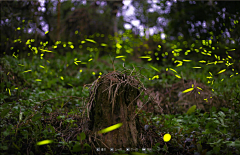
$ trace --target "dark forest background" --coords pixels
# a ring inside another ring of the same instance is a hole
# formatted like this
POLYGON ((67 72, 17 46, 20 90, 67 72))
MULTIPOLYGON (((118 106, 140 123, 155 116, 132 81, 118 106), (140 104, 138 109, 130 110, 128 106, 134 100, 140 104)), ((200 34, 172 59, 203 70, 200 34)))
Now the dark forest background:
MULTIPOLYGON (((212 40, 212 46, 219 47, 218 54, 224 54, 226 45, 230 48, 237 49, 231 54, 238 55, 237 47, 240 41, 239 34, 239 2, 235 1, 182 1, 173 2, 165 1, 160 1, 155 4, 161 9, 152 9, 152 1, 132 1, 131 4, 135 9, 134 15, 126 18, 123 17, 123 5, 122 1, 87 1, 84 5, 82 1, 50 1, 46 0, 43 7, 40 7, 40 2, 36 1, 5 1, 1 2, 1 50, 6 53, 10 52, 10 48, 12 48, 11 53, 17 50, 27 52, 26 41, 30 38, 35 40, 34 45, 35 47, 42 41, 48 41, 48 46, 52 46, 56 41, 69 42, 77 44, 88 36, 92 36, 98 33, 104 35, 104 37, 95 38, 98 43, 108 43, 109 40, 108 35, 114 35, 114 32, 125 32, 124 24, 131 24, 133 36, 139 36, 139 28, 132 25, 131 20, 136 19, 140 21, 140 25, 147 29, 153 27, 159 31, 155 31, 155 36, 160 36, 163 32, 166 36, 164 45, 171 48, 174 43, 178 48, 187 49, 186 46, 192 45, 197 40, 212 40), (43 27, 48 25, 49 33, 45 34, 43 27), (16 40, 21 38, 21 43, 16 40), (39 8, 45 8, 44 12, 39 8), (117 18, 117 13, 119 13, 117 18)), ((155 44, 162 43, 162 40, 155 44)), ((79 46, 74 47, 79 49, 79 46)), ((156 46, 150 48, 157 48, 156 46)))

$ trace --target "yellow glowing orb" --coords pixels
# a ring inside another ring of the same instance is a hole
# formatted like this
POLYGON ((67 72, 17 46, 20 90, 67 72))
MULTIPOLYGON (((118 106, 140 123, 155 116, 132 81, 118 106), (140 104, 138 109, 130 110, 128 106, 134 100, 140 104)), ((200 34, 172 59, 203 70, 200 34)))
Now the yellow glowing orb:
POLYGON ((163 140, 166 142, 170 141, 171 137, 171 135, 170 134, 166 134, 163 136, 163 140))

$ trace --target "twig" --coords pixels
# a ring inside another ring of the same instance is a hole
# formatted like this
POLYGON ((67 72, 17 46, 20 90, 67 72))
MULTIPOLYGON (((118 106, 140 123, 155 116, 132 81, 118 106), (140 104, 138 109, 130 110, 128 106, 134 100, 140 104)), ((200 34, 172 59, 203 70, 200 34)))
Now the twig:
MULTIPOLYGON (((112 61, 112 65, 115 73, 114 60, 115 62, 115 60, 115 56, 113 60, 110 61, 112 61)), ((110 54, 109 55, 111 58, 110 54)))

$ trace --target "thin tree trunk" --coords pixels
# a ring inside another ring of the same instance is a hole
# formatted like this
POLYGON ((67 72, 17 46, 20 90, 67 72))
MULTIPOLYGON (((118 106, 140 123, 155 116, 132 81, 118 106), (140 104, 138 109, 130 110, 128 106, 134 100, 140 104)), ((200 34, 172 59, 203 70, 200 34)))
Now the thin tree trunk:
POLYGON ((60 38, 60 8, 61 4, 60 0, 58 0, 58 6, 57 4, 58 8, 58 13, 57 26, 57 39, 59 42, 60 38))

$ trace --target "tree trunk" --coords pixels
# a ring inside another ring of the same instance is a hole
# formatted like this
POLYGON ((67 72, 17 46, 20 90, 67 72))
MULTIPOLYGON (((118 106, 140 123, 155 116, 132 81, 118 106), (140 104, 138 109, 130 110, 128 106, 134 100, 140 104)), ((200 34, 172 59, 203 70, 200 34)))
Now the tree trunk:
POLYGON ((58 0, 57 9, 58 14, 57 17, 58 17, 57 20, 57 41, 60 41, 60 12, 61 12, 60 8, 61 4, 60 0, 58 0))

